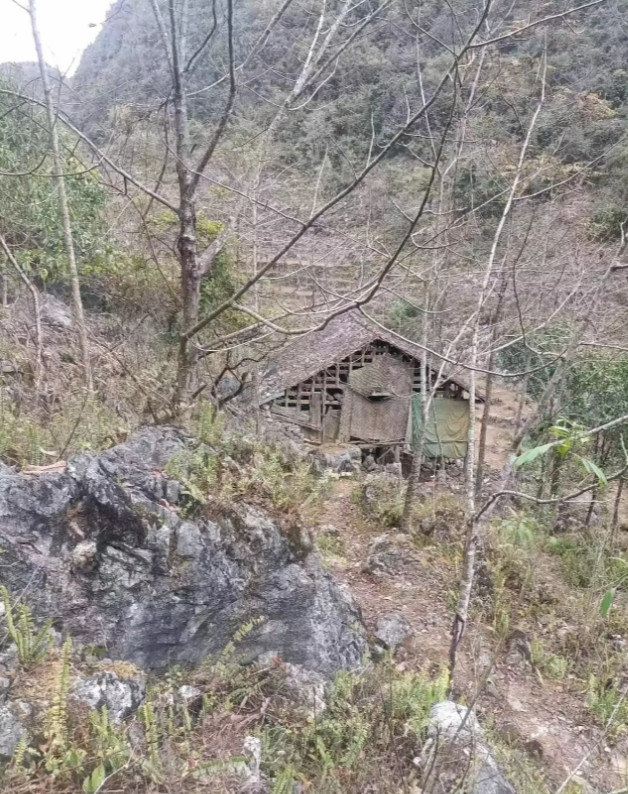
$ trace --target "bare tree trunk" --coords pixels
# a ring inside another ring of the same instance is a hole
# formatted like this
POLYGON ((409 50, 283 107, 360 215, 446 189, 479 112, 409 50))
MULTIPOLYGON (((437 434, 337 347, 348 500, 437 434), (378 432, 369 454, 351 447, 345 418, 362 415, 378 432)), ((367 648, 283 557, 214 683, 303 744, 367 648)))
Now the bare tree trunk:
MULTIPOLYGON (((423 447, 425 428, 436 384, 429 383, 429 395, 428 391, 428 368, 425 353, 421 363, 421 410, 420 414, 421 425, 407 488, 401 525, 403 531, 410 531, 412 527, 412 513, 420 492, 420 476, 423 459, 423 447)), ((443 216, 453 207, 453 199, 446 208, 445 201, 445 191, 446 181, 449 171, 456 168, 465 140, 468 117, 467 112, 472 108, 486 52, 482 50, 460 126, 457 151, 451 162, 440 175, 439 208, 443 216)), ((427 283, 422 322, 422 336, 421 343, 425 352, 428 347, 430 312, 437 309, 438 296, 431 283, 427 283), (436 294, 433 300, 431 295, 436 294)), ((421 66, 418 48, 417 50, 417 70, 422 102, 426 104, 421 66)), ((435 161, 435 168, 439 169, 439 160, 435 143, 431 142, 435 161)), ((426 115, 426 121, 429 130, 429 115, 426 115)), ((440 224, 437 220, 435 230, 439 230, 440 224)), ((446 240, 447 229, 442 229, 446 240)), ((442 371, 441 366, 437 381, 442 371)), ((436 317, 440 316, 437 310, 436 317)), ((435 267, 436 274, 439 269, 435 267)), ((437 261, 435 253, 435 265, 437 261)))
POLYGON ((410 532, 413 530, 413 522, 412 518, 415 505, 420 495, 420 477, 423 459, 421 444, 419 438, 413 445, 413 454, 411 468, 408 480, 404 503, 404 507, 400 524, 401 531, 410 532))
POLYGON ((189 121, 186 94, 185 76, 206 45, 209 38, 186 65, 187 0, 180 4, 180 16, 174 2, 168 3, 169 34, 166 29, 157 0, 150 0, 164 48, 172 80, 172 100, 174 115, 176 166, 179 196, 177 211, 179 226, 177 245, 179 263, 182 306, 182 328, 179 339, 176 382, 173 397, 173 410, 178 412, 191 390, 196 353, 190 344, 192 334, 188 331, 198 325, 202 278, 211 269, 216 255, 222 250, 226 237, 226 230, 203 252, 199 253, 197 246, 196 198, 199 182, 224 132, 235 99, 236 87, 233 36, 233 1, 226 0, 229 66, 228 70, 229 94, 219 122, 197 163, 191 163, 192 149, 189 138, 189 121))
MULTIPOLYGON (((429 405, 431 397, 427 394, 428 386, 428 367, 425 351, 420 363, 420 424, 418 437, 414 440, 414 409, 411 396, 410 404, 412 427, 412 438, 413 452, 412 465, 405 496, 403 512, 401 522, 401 529, 406 532, 411 532, 413 528, 413 512, 420 493, 420 478, 423 459, 423 445, 429 405)), ((429 323, 429 290, 426 290, 422 321, 422 329, 421 340, 424 350, 427 348, 429 323)))
POLYGON ((619 523, 619 513, 623 489, 625 481, 624 477, 620 477, 615 498, 611 528, 611 539, 610 541, 611 551, 614 547, 614 543, 619 523))
POLYGON ((591 498, 589 504, 585 521, 585 528, 588 530, 590 526, 594 509, 596 504, 598 492, 597 487, 591 491, 591 498))
MULTIPOLYGON (((201 274, 199 270, 196 234, 196 214, 191 170, 188 162, 189 150, 189 137, 187 103, 184 89, 181 63, 185 56, 185 34, 186 18, 178 20, 174 3, 169 3, 170 41, 171 48, 169 61, 172 72, 176 159, 176 165, 179 193, 179 230, 177 245, 180 267, 181 294, 183 310, 183 329, 191 328, 198 320, 201 274)), ((189 390, 193 362, 187 339, 181 337, 179 345, 177 379, 175 394, 175 403, 178 407, 189 390)), ((157 21, 162 25, 161 17, 155 8, 157 21)), ((165 37, 165 29, 161 32, 165 37)))
POLYGON ((82 300, 80 292, 80 282, 73 241, 70 214, 59 142, 50 84, 37 22, 36 0, 29 0, 29 7, 33 39, 36 49, 50 133, 54 172, 56 178, 61 214, 64 243, 67 255, 72 294, 73 313, 80 347, 83 370, 83 377, 86 388, 91 389, 92 385, 90 357, 82 300))
MULTIPOLYGON (((471 370, 469 389, 470 417, 467 454, 465 462, 465 482, 467 502, 467 530, 458 602, 451 633, 451 640, 449 656, 449 665, 450 681, 453 686, 457 653, 468 619, 468 615, 475 575, 477 551, 479 540, 479 523, 475 516, 475 480, 474 473, 475 465, 476 375, 475 370, 471 370)), ((476 362, 478 349, 478 323, 475 325, 472 354, 472 361, 476 362)))
POLYGON ((544 498, 546 481, 547 465, 547 461, 546 456, 542 456, 540 466, 541 466, 536 495, 537 500, 541 500, 544 498))
POLYGON ((6 241, 2 235, 0 235, 0 248, 15 271, 28 290, 32 298, 35 327, 36 359, 34 378, 34 385, 36 394, 39 394, 42 377, 42 362, 43 342, 41 322, 39 292, 36 287, 28 277, 15 258, 6 241))
POLYGON ((494 380, 493 369, 495 356, 493 350, 497 326, 501 319, 508 278, 503 265, 497 304, 491 320, 491 348, 487 365, 488 372, 486 377, 484 399, 484 410, 481 423, 479 442, 478 447, 476 477, 475 483, 476 497, 480 494, 483 484, 487 434, 490 421, 490 413, 494 380))
MULTIPOLYGON (((183 328, 191 328, 197 323, 199 314, 201 275, 198 266, 196 244, 196 217, 194 203, 183 192, 179 214, 179 235, 177 243, 180 265, 180 273, 183 308, 183 328)), ((179 343, 177 382, 175 393, 175 405, 180 406, 190 389, 194 360, 193 353, 186 337, 181 335, 179 343)), ((185 167, 177 165, 180 172, 179 183, 185 185, 185 167)))
POLYGON ((551 457, 550 480, 550 498, 555 498, 558 494, 560 482, 560 474, 562 466, 562 459, 554 449, 551 457))
POLYGON ((467 534, 463 560, 457 608, 452 628, 449 661, 450 682, 453 688, 457 653, 468 619, 469 609, 475 576, 477 551, 479 540, 479 520, 476 516, 475 501, 475 476, 476 372, 479 361, 479 337, 481 316, 493 277, 494 265, 503 232, 512 210, 514 201, 522 175, 528 149, 537 120, 544 102, 545 94, 545 70, 543 71, 541 98, 530 122, 524 142, 521 149, 517 167, 502 214, 494 234, 491 249, 477 302, 471 347, 469 396, 470 416, 465 474, 465 483, 467 503, 467 534))
POLYGON ((514 424, 514 433, 515 437, 519 436, 522 427, 523 417, 523 410, 527 393, 529 376, 525 376, 521 382, 519 390, 519 396, 517 404, 517 411, 514 424))
POLYGON ((478 455, 475 479, 475 487, 476 495, 481 494, 484 476, 484 466, 486 451, 486 445, 492 396, 493 378, 492 372, 493 366, 493 354, 491 353, 488 360, 487 368, 489 371, 486 377, 484 396, 484 409, 481 424, 478 446, 478 455))

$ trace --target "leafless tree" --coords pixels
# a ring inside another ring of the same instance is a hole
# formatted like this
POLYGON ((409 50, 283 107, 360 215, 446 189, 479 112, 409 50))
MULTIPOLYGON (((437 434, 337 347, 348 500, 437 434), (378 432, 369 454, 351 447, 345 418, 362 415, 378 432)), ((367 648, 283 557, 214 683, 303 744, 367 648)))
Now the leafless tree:
POLYGON ((32 301, 35 332, 35 342, 36 348, 34 381, 35 393, 39 395, 42 378, 42 363, 43 341, 40 306, 40 296, 37 288, 24 270, 19 264, 4 237, 0 234, 0 248, 21 282, 23 283, 30 294, 32 301))
POLYGON ((33 39, 36 50, 49 128, 52 158, 58 193, 62 227, 72 292, 72 302, 74 318, 81 352, 84 382, 87 389, 91 389, 92 381, 89 345, 81 296, 79 275, 74 246, 71 221, 58 133, 57 118, 53 102, 52 91, 38 26, 36 0, 29 0, 29 9, 33 39))

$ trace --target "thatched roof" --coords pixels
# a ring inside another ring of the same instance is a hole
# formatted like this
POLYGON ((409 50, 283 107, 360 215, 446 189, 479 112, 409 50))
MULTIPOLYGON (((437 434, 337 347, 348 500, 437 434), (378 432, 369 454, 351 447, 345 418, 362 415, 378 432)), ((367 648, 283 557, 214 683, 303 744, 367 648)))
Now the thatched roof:
MULTIPOLYGON (((260 402, 265 403, 279 396, 287 389, 293 387, 374 342, 379 341, 385 342, 418 361, 423 358, 423 350, 417 345, 367 319, 356 310, 336 316, 321 330, 310 331, 285 344, 268 358, 260 374, 259 388, 260 402)), ((463 377, 445 374, 445 379, 468 391, 468 385, 463 377)))

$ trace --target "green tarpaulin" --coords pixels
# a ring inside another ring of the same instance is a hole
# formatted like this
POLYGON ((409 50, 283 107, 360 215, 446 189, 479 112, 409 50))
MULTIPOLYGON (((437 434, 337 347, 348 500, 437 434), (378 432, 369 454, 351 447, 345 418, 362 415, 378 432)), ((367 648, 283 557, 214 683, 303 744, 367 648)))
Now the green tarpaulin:
MULTIPOLYGON (((467 437, 469 426, 469 403, 465 400, 435 397, 431 402, 423 435, 423 454, 429 458, 440 458, 460 459, 466 457, 467 447, 467 437)), ((421 410, 420 395, 414 395, 412 402, 413 443, 416 446, 420 437, 421 419, 421 410)))

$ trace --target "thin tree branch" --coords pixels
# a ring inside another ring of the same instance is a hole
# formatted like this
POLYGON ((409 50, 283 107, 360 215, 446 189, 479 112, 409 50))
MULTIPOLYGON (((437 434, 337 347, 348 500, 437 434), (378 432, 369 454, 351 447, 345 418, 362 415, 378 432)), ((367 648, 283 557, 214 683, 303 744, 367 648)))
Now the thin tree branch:
POLYGON ((510 32, 494 38, 471 44, 469 49, 475 49, 494 44, 511 38, 539 26, 555 20, 564 18, 586 9, 600 5, 607 0, 593 0, 582 5, 551 15, 546 16, 540 19, 520 27, 510 32))
MULTIPOLYGON (((89 137, 80 131, 63 113, 58 112, 56 118, 60 121, 75 135, 81 140, 106 164, 126 180, 164 206, 176 213, 178 210, 176 206, 162 195, 158 194, 146 186, 123 168, 112 161, 97 145, 93 143, 89 137)), ((22 99, 44 108, 46 107, 44 102, 33 97, 11 90, 0 87, 0 94, 7 95, 22 99)))
POLYGON ((28 277, 17 261, 6 241, 3 235, 0 233, 0 247, 11 265, 27 288, 31 295, 33 303, 33 309, 35 324, 36 356, 35 381, 35 390, 38 394, 41 384, 42 372, 43 337, 42 332, 40 310, 40 296, 38 290, 28 277))
POLYGON ((229 93, 226 105, 218 125, 213 135, 190 180, 190 194, 194 195, 198 185, 201 174, 204 172, 222 136, 232 109, 236 94, 237 87, 234 64, 233 18, 233 0, 227 0, 228 55, 229 61, 229 93))
POLYGON ((361 170, 352 182, 339 192, 305 222, 302 227, 280 251, 263 267, 253 276, 230 298, 225 301, 197 323, 183 332, 182 339, 187 341, 195 335, 236 302, 258 282, 305 234, 316 222, 322 216, 351 193, 386 156, 409 128, 424 116, 437 99, 445 85, 450 82, 460 60, 479 31, 491 7, 491 0, 487 0, 482 17, 473 30, 466 44, 444 75, 435 90, 432 96, 397 132, 375 158, 361 170))

